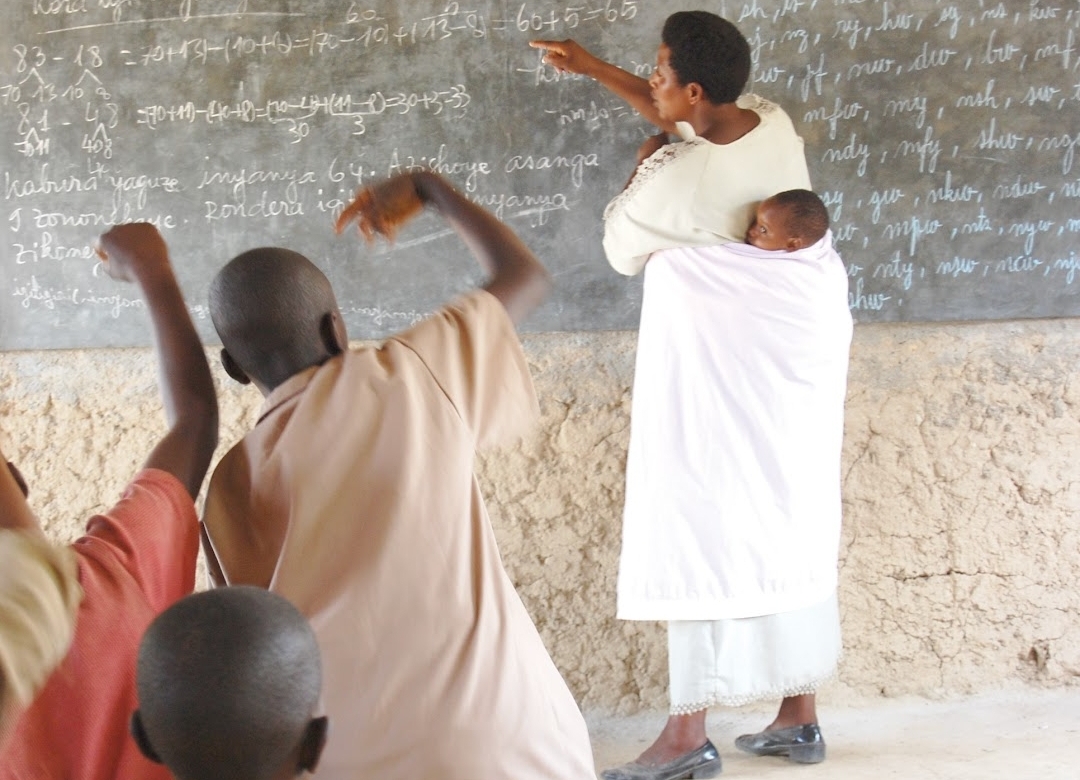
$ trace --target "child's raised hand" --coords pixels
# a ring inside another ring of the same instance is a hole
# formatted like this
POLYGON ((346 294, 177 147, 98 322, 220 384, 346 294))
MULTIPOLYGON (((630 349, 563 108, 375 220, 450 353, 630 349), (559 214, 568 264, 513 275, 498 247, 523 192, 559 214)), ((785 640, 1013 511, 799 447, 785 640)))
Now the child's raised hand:
POLYGON ((106 271, 112 278, 124 281, 136 282, 141 272, 168 266, 168 252, 165 242, 156 227, 149 223, 127 223, 114 226, 99 237, 95 250, 106 271))
POLYGON ((403 174, 361 189, 335 222, 335 230, 339 235, 351 221, 356 220, 358 230, 370 243, 379 233, 392 242, 399 227, 424 209, 424 205, 411 174, 403 174))

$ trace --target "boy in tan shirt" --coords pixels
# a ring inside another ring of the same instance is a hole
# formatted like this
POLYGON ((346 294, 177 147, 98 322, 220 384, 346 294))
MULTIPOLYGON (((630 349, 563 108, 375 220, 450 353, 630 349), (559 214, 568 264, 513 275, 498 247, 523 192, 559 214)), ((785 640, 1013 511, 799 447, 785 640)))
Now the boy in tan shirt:
POLYGON ((443 780, 582 780, 595 778, 584 720, 504 570, 473 468, 475 449, 519 435, 539 412, 528 369, 513 327, 547 296, 549 274, 511 230, 433 173, 402 175, 362 191, 337 221, 339 232, 355 219, 365 237, 388 236, 425 207, 434 209, 456 230, 491 276, 487 285, 448 304, 431 317, 379 346, 351 350, 329 281, 305 257, 284 249, 258 249, 242 254, 223 268, 211 286, 211 313, 223 345, 223 363, 232 377, 256 385, 266 398, 254 429, 222 459, 212 478, 204 517, 211 566, 220 582, 264 586, 290 599, 311 621, 319 641, 324 667, 323 702, 333 728, 317 776, 331 780, 439 778, 443 780))

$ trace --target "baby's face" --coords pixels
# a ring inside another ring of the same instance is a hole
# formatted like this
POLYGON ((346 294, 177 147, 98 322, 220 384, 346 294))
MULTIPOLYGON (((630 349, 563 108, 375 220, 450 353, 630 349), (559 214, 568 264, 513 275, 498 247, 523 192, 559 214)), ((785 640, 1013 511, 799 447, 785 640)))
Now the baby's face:
POLYGON ((786 231, 783 210, 772 199, 766 199, 760 203, 756 210, 755 217, 746 234, 745 239, 747 243, 764 250, 789 250, 789 237, 786 231))

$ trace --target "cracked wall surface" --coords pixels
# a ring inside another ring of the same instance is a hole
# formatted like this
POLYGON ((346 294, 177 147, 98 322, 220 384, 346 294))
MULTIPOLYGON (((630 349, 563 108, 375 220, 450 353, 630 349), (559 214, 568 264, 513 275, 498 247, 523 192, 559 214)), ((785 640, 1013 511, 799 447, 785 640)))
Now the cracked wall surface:
MULTIPOLYGON (((869 695, 946 695, 994 688, 1017 681, 1059 687, 1080 678, 1080 404, 1080 319, 943 325, 858 325, 853 343, 843 463, 844 529, 840 554, 844 655, 838 680, 823 692, 826 701, 846 701, 869 695)), ((635 342, 635 333, 533 334, 523 339, 541 402, 542 418, 531 435, 514 447, 481 455, 478 470, 508 571, 584 710, 623 713, 666 706, 666 641, 661 624, 614 621, 614 599, 635 342)), ((153 356, 148 350, 0 353, 0 444, 30 480, 32 502, 53 538, 74 539, 87 516, 110 505, 163 429, 153 356)), ((251 425, 261 401, 256 391, 232 384, 215 365, 221 398, 221 453, 251 425)))

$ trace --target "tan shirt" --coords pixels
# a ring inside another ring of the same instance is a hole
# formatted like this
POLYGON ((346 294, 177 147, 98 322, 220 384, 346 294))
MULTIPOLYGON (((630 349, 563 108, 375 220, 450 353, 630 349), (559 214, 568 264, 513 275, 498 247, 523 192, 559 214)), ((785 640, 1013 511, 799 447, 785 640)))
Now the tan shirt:
POLYGON ((290 599, 312 620, 323 654, 325 710, 330 719, 330 737, 316 777, 334 780, 439 778, 448 780, 594 778, 591 750, 583 718, 505 572, 473 470, 474 449, 511 438, 537 417, 537 405, 525 359, 503 306, 490 294, 478 290, 380 347, 356 350, 291 378, 268 396, 257 426, 223 458, 211 479, 204 520, 212 547, 228 583, 267 586, 290 599))

